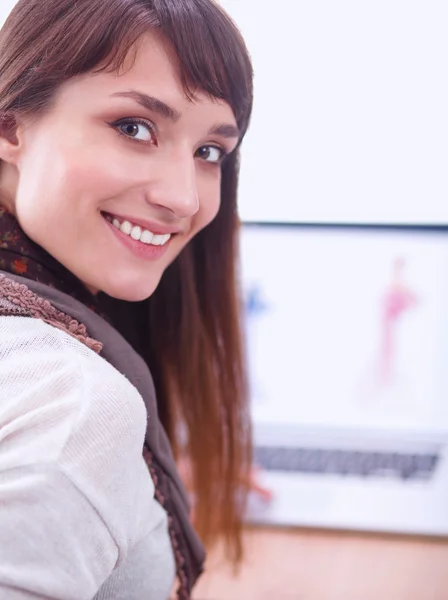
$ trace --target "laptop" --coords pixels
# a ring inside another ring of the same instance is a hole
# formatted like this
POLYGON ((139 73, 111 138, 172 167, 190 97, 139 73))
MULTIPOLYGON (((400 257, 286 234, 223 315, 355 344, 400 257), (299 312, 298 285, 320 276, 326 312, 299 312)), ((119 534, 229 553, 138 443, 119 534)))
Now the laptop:
POLYGON ((261 482, 273 492, 271 503, 251 496, 247 518, 250 523, 443 536, 448 536, 448 227, 305 226, 269 223, 245 223, 241 233, 241 269, 245 306, 245 323, 254 437, 254 454, 261 482))

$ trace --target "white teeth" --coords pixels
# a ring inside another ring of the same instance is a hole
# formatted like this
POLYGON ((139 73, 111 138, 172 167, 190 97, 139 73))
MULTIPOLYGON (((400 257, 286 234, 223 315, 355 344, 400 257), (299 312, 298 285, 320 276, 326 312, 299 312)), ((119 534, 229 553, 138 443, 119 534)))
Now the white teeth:
POLYGON ((152 242, 152 244, 156 246, 163 245, 163 244, 165 240, 165 236, 163 235, 154 235, 152 242))
POLYGON ((132 231, 133 227, 131 223, 127 221, 124 221, 121 225, 120 230, 124 233, 128 235, 130 235, 131 231, 132 231))
POLYGON ((134 240, 139 241, 141 237, 142 231, 142 229, 138 226, 134 226, 131 231, 130 235, 134 240))
POLYGON ((153 238, 151 243, 152 245, 161 246, 165 245, 170 239, 172 234, 158 235, 153 234, 153 238))
POLYGON ((152 233, 147 230, 144 230, 140 238, 140 241, 146 244, 151 244, 154 236, 152 233))
POLYGON ((154 234, 151 232, 136 225, 132 225, 129 221, 123 221, 121 224, 118 218, 107 215, 106 219, 113 224, 114 227, 118 229, 123 233, 130 236, 133 239, 148 245, 161 246, 165 245, 171 239, 171 234, 154 234))

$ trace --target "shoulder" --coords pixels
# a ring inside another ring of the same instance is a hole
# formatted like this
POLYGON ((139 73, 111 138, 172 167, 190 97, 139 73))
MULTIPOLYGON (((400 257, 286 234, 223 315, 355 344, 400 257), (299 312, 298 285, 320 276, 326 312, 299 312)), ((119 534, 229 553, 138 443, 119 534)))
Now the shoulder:
POLYGON ((78 429, 81 423, 96 422, 100 437, 108 432, 113 434, 116 442, 131 433, 139 438, 142 443, 146 427, 146 410, 141 396, 125 377, 99 355, 68 334, 38 319, 14 316, 1 316, 0 321, 0 416, 9 405, 9 410, 26 411, 44 409, 58 415, 62 421, 76 421, 78 429))
MULTIPOLYGON (((27 317, 3 316, 0 320, 0 471, 46 465, 63 473, 86 497, 100 513, 107 512, 112 496, 116 506, 121 508, 122 514, 128 512, 134 495, 151 498, 153 487, 144 468, 142 453, 146 428, 146 411, 142 398, 128 380, 96 353, 66 333, 39 320, 27 317)), ((120 538, 119 514, 116 529, 109 516, 109 524, 120 538)))

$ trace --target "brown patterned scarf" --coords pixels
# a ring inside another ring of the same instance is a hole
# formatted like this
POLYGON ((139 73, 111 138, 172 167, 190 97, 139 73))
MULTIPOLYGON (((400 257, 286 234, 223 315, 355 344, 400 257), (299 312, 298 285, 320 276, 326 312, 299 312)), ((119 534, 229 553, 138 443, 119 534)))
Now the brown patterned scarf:
POLYGON ((168 439, 158 417, 155 390, 151 375, 145 362, 112 325, 113 317, 107 313, 108 303, 92 295, 79 280, 39 246, 30 240, 23 232, 14 216, 0 207, 0 315, 23 315, 42 319, 55 326, 65 330, 97 352, 133 383, 140 393, 145 403, 148 415, 147 431, 143 453, 155 485, 157 499, 167 512, 171 539, 175 556, 179 583, 178 596, 179 600, 189 600, 193 585, 202 571, 205 554, 202 545, 190 523, 187 496, 178 475, 168 439))

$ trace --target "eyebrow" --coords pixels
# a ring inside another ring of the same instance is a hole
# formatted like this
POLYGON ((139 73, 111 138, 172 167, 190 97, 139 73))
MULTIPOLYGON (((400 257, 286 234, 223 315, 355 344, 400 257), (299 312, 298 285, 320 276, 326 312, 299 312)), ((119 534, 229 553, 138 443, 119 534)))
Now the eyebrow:
POLYGON ((127 91, 123 92, 118 92, 111 95, 115 97, 119 97, 130 98, 145 108, 160 115, 161 116, 174 122, 177 122, 181 117, 181 113, 171 107, 159 99, 137 91, 127 91))
MULTIPOLYGON (((133 90, 128 91, 118 92, 111 95, 114 97, 128 98, 135 101, 146 109, 174 122, 180 121, 181 113, 164 102, 152 96, 133 90)), ((231 124, 220 124, 212 127, 208 133, 211 135, 219 135, 226 138, 240 138, 239 128, 231 124)))
POLYGON ((216 125, 209 130, 209 135, 219 135, 225 138, 239 138, 240 136, 239 130, 236 126, 228 124, 224 124, 220 125, 216 125))

